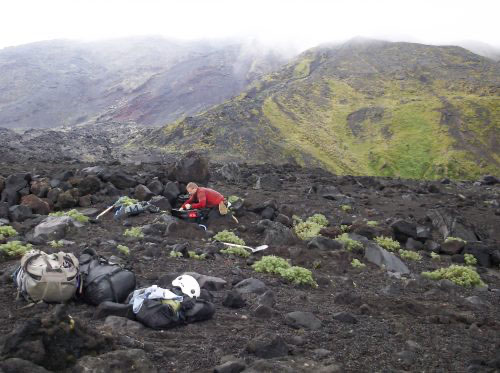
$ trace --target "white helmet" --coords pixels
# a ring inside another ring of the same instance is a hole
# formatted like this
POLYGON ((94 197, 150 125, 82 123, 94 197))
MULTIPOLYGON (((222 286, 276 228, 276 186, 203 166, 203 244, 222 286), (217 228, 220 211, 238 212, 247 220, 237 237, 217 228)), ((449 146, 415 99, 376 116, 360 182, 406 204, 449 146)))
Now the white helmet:
POLYGON ((200 288, 199 284, 195 278, 189 275, 181 275, 172 281, 173 286, 181 288, 182 292, 191 298, 196 298, 200 296, 200 288))

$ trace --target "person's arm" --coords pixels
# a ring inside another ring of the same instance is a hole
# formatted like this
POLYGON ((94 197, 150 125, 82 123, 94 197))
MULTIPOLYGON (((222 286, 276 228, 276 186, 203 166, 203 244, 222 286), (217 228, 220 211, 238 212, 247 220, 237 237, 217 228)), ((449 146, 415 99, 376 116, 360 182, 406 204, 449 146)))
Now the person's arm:
POLYGON ((191 204, 191 208, 196 209, 202 208, 206 207, 206 194, 204 190, 201 190, 199 188, 196 194, 197 195, 198 203, 191 204))
POLYGON ((181 207, 180 209, 184 209, 185 207, 185 205, 190 204, 194 198, 195 196, 196 195, 191 195, 187 201, 185 202, 184 203, 181 207))

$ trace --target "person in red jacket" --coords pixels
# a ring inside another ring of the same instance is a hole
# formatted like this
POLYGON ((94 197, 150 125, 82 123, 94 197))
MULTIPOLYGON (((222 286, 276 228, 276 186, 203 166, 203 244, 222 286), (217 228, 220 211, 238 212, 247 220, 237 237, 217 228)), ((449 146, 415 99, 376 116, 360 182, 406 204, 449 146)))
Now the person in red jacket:
POLYGON ((210 188, 200 187, 196 184, 192 182, 189 182, 186 188, 190 196, 190 198, 181 206, 180 210, 187 209, 197 209, 218 207, 221 215, 227 215, 227 208, 225 204, 223 195, 216 191, 210 188))

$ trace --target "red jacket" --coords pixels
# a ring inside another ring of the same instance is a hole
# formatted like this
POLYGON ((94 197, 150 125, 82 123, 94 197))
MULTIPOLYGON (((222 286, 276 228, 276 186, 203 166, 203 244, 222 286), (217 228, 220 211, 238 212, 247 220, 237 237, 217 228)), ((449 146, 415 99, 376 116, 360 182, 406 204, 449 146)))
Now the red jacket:
POLYGON ((217 206, 225 199, 221 194, 214 190, 209 188, 198 187, 196 193, 190 196, 190 197, 182 206, 184 209, 186 204, 191 204, 191 208, 198 209, 207 207, 209 208, 217 206), (192 203, 195 199, 198 203, 192 203))

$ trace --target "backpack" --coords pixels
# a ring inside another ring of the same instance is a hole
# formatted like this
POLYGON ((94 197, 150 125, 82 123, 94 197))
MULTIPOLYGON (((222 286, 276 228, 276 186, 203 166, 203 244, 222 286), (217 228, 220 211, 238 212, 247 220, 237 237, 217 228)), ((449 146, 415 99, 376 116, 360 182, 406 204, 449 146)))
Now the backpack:
POLYGON ((74 296, 80 283, 79 268, 79 261, 73 254, 61 252, 50 254, 37 250, 32 250, 22 257, 20 267, 15 271, 13 276, 19 293, 23 295, 27 300, 35 302, 43 301, 47 302, 62 303, 66 302, 74 296))
POLYGON ((136 319, 147 327, 154 329, 167 329, 178 325, 184 323, 183 314, 180 309, 180 302, 173 300, 149 299, 145 299, 139 311, 136 315, 136 319))
POLYGON ((137 215, 145 211, 156 212, 154 213, 161 211, 158 207, 151 204, 148 202, 144 201, 131 205, 127 206, 122 204, 115 212, 114 219, 117 220, 124 218, 128 216, 132 216, 137 215))
POLYGON ((90 304, 98 305, 102 302, 107 301, 118 303, 122 303, 135 288, 136 284, 135 274, 115 263, 111 263, 105 258, 97 255, 96 251, 92 249, 85 249, 80 256, 80 271, 82 278, 82 298, 90 304))
MULTIPOLYGON (((168 329, 183 324, 206 320, 212 318, 215 311, 214 304, 202 299, 192 299, 183 295, 183 300, 165 299, 158 298, 154 299, 148 298, 143 300, 141 305, 138 311, 134 309, 136 319, 144 325, 153 329, 168 329)), ((130 304, 134 303, 134 298, 139 295, 147 289, 139 289, 129 296, 128 301, 130 304)), ((170 289, 175 293, 182 294, 178 288, 170 289)))

